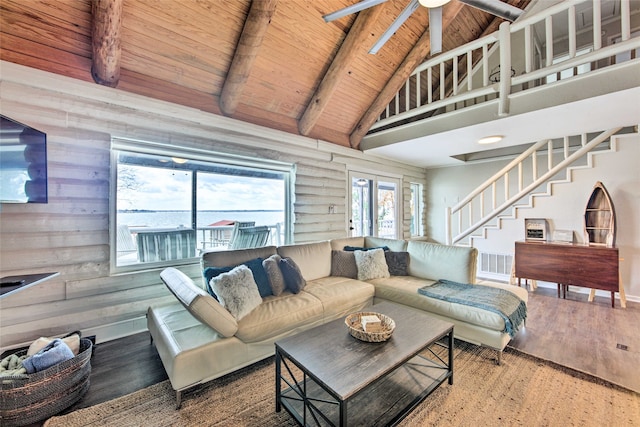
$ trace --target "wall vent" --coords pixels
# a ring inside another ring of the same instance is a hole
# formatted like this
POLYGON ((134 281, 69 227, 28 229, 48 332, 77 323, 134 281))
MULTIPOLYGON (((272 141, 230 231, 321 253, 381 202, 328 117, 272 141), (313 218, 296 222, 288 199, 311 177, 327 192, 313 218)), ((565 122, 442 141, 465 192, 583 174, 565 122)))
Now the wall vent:
POLYGON ((493 275, 510 276, 513 259, 513 255, 509 254, 480 253, 479 256, 480 265, 479 271, 482 273, 488 273, 493 275))

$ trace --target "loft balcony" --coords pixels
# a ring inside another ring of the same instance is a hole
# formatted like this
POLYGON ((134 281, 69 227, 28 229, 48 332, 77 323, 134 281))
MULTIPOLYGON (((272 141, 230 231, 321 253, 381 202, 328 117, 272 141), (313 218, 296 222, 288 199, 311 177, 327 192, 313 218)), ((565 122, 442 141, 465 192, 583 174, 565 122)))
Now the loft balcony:
MULTIPOLYGON (((621 126, 638 124, 638 100, 640 96, 640 31, 631 31, 640 28, 640 2, 621 1, 573 0, 560 3, 513 23, 504 22, 497 32, 426 61, 417 68, 381 115, 361 144, 362 149, 373 154, 387 155, 385 150, 393 145, 395 152, 406 152, 406 158, 394 158, 415 164, 416 153, 433 147, 420 142, 431 136, 474 126, 485 126, 488 130, 496 120, 510 120, 521 128, 526 127, 526 135, 517 143, 528 144, 539 139, 621 126), (555 130, 559 120, 549 120, 550 115, 558 114, 557 106, 564 106, 561 129, 555 130), (590 112, 589 129, 584 128, 585 111, 590 112), (604 102, 607 109, 596 108, 604 102), (567 129, 572 123, 576 129, 567 129)), ((446 165, 467 161, 466 154, 451 154, 446 165)), ((425 161, 422 166, 440 166, 425 161)), ((474 140, 469 142, 469 149, 473 149, 474 140)))

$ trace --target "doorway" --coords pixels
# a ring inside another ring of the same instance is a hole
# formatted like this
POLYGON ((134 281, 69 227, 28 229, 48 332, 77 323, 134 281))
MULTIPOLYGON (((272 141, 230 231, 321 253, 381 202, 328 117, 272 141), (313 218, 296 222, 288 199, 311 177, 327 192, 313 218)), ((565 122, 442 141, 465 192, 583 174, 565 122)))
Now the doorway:
POLYGON ((350 236, 372 236, 388 238, 398 238, 399 231, 398 220, 400 216, 400 180, 396 178, 351 171, 349 177, 351 196, 349 207, 349 226, 350 236))

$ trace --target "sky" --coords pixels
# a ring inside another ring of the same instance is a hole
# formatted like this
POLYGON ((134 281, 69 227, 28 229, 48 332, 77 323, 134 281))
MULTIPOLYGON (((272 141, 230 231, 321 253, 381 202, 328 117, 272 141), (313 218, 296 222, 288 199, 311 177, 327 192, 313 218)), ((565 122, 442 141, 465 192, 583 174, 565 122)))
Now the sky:
MULTIPOLYGON (((198 210, 284 210, 284 182, 279 180, 200 173, 198 187, 198 210)), ((187 171, 137 166, 125 166, 131 171, 131 189, 124 190, 120 187, 118 193, 118 209, 171 210, 189 210, 191 197, 191 172, 187 171)))

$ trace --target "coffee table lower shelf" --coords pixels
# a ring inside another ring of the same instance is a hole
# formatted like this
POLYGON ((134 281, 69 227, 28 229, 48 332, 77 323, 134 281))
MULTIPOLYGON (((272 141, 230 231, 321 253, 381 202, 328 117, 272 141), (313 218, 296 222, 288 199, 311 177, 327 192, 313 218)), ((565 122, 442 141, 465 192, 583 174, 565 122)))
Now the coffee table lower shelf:
POLYGON ((444 334, 439 341, 433 342, 418 354, 390 372, 381 374, 378 379, 363 389, 344 399, 335 393, 294 360, 290 358, 276 346, 276 411, 279 412, 283 406, 301 426, 345 426, 350 425, 373 426, 392 426, 398 423, 446 380, 453 385, 453 329, 448 334, 444 334), (282 383, 289 387, 282 391, 282 383))

